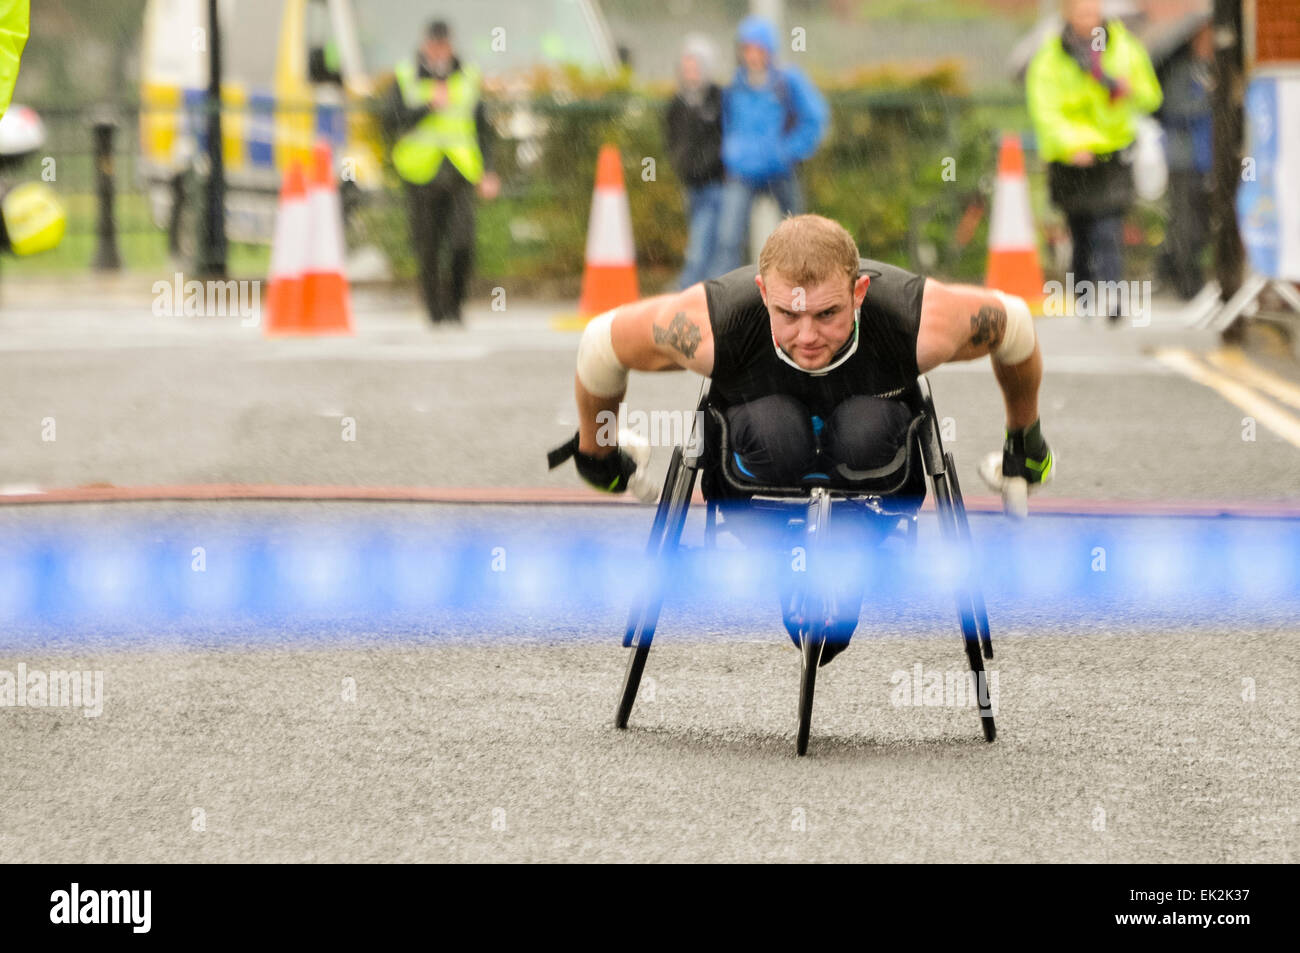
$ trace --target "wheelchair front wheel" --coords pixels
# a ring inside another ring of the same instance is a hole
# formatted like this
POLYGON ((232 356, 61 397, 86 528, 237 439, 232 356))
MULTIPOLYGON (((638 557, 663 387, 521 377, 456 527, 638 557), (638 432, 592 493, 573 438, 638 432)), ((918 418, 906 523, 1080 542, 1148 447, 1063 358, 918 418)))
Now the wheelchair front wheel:
POLYGON ((810 733, 816 677, 826 640, 826 630, 822 625, 817 624, 801 630, 801 681, 799 697, 798 726, 796 745, 797 756, 804 756, 807 751, 810 733))
POLYGON ((801 656, 801 671, 796 748, 798 757, 806 754, 809 741, 816 679, 828 635, 833 624, 833 606, 825 595, 816 589, 813 580, 818 579, 823 563, 832 507, 831 497, 823 487, 814 488, 808 508, 805 529, 806 562, 805 573, 805 586, 800 607, 802 619, 799 629, 801 656))

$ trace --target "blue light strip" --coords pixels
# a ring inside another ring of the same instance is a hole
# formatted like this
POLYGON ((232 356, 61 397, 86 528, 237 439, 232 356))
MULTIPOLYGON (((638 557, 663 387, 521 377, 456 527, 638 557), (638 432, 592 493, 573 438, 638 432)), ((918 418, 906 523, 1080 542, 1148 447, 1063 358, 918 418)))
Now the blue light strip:
MULTIPOLYGON (((583 633, 596 619, 620 617, 651 573, 643 552, 650 514, 631 510, 614 523, 548 516, 546 527, 521 518, 403 527, 294 519, 199 527, 177 520, 162 525, 146 520, 107 532, 95 523, 7 533, 0 545, 0 649, 58 633, 73 640, 81 630, 134 629, 163 622, 173 629, 234 627, 245 637, 260 626, 298 627, 343 640, 363 630, 381 638, 386 631, 443 630, 471 618, 470 632, 510 634, 523 618, 539 634, 583 633)), ((971 515, 977 572, 996 636, 1000 626, 1047 634, 1058 624, 1160 628, 1208 625, 1300 623, 1300 522, 1290 520, 1037 517, 1018 525, 997 517, 971 515)), ((781 631, 776 598, 784 576, 817 579, 842 588, 863 579, 867 615, 896 622, 899 634, 953 612, 952 592, 969 566, 962 552, 943 545, 932 514, 921 517, 921 538, 913 553, 898 535, 869 551, 838 541, 819 568, 801 565, 798 551, 746 551, 724 532, 721 550, 703 551, 702 507, 687 526, 686 549, 668 568, 664 623, 688 639, 704 618, 713 631, 736 618, 736 637, 752 637, 755 616, 781 631)), ((607 634, 618 639, 620 621, 607 634)))

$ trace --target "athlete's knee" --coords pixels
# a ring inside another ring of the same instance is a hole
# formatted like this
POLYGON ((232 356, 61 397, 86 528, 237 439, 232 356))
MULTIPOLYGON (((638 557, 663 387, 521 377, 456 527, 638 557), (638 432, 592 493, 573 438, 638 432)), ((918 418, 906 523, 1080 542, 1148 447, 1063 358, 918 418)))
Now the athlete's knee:
POLYGON ((868 396, 852 396, 836 407, 827 423, 823 439, 826 452, 832 463, 844 465, 852 470, 866 470, 879 468, 889 463, 903 445, 912 416, 908 406, 897 400, 868 396))
POLYGON ((727 413, 732 451, 739 455, 741 471, 762 482, 781 484, 795 484, 816 466, 816 442, 809 412, 801 402, 791 397, 779 394, 764 397, 730 408, 727 413))

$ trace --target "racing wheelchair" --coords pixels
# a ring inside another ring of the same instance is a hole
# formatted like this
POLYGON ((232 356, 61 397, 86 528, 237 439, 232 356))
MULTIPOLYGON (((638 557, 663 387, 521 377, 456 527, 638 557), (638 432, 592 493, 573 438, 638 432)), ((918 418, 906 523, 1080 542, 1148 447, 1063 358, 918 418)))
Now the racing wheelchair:
MULTIPOLYGON (((669 567, 678 551, 697 479, 701 479, 706 504, 705 547, 715 547, 719 525, 758 509, 790 516, 790 526, 801 527, 807 566, 802 583, 791 593, 785 626, 802 653, 796 750, 801 757, 807 753, 817 672, 837 624, 843 624, 834 593, 816 580, 829 557, 826 541, 832 519, 850 509, 895 530, 903 524, 909 545, 916 546, 918 514, 928 478, 934 493, 938 520, 944 540, 971 555, 973 544, 952 455, 944 450, 928 380, 922 375, 898 396, 912 414, 904 440, 893 460, 875 470, 855 472, 852 489, 833 486, 826 474, 812 474, 796 486, 764 486, 746 473, 730 444, 724 403, 710 395, 710 381, 704 383, 695 420, 704 423, 704 434, 692 433, 686 445, 674 447, 647 545, 647 557, 653 567, 629 615, 622 645, 631 650, 615 720, 616 728, 625 729, 634 705, 663 604, 669 567)), ((968 663, 978 685, 984 680, 983 658, 993 658, 987 613, 971 560, 967 558, 965 576, 955 587, 957 612, 968 663)), ((996 731, 990 699, 978 691, 980 719, 986 741, 993 742, 996 731)), ((856 626, 860 601, 851 620, 856 626)))

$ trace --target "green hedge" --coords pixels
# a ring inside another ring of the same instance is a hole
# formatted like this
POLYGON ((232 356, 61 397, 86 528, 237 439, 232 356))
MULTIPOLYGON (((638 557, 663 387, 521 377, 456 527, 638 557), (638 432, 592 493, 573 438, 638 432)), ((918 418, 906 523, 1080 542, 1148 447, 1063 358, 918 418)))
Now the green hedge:
MULTIPOLYGON (((944 66, 917 76, 878 73, 823 87, 832 112, 831 133, 816 156, 800 169, 808 209, 837 219, 852 231, 864 255, 900 264, 920 266, 956 279, 975 280, 983 273, 987 213, 961 243, 954 238, 961 216, 987 192, 996 162, 996 139, 1000 127, 1025 128, 1028 120, 1017 98, 981 104, 963 94, 954 69, 944 66), (945 169, 955 170, 955 179, 944 179, 945 169)), ((571 294, 581 275, 597 152, 603 143, 614 143, 621 151, 643 288, 669 281, 681 264, 687 236, 682 192, 663 142, 663 116, 670 90, 635 90, 624 81, 604 89, 544 91, 534 96, 526 111, 543 125, 534 163, 521 166, 518 142, 502 138, 494 152, 504 191, 498 201, 478 203, 478 277, 480 285, 525 282, 571 294)), ((415 273, 396 181, 386 200, 365 212, 365 231, 385 247, 400 277, 415 273)), ((494 125, 508 128, 512 107, 497 102, 493 108, 494 125)))

